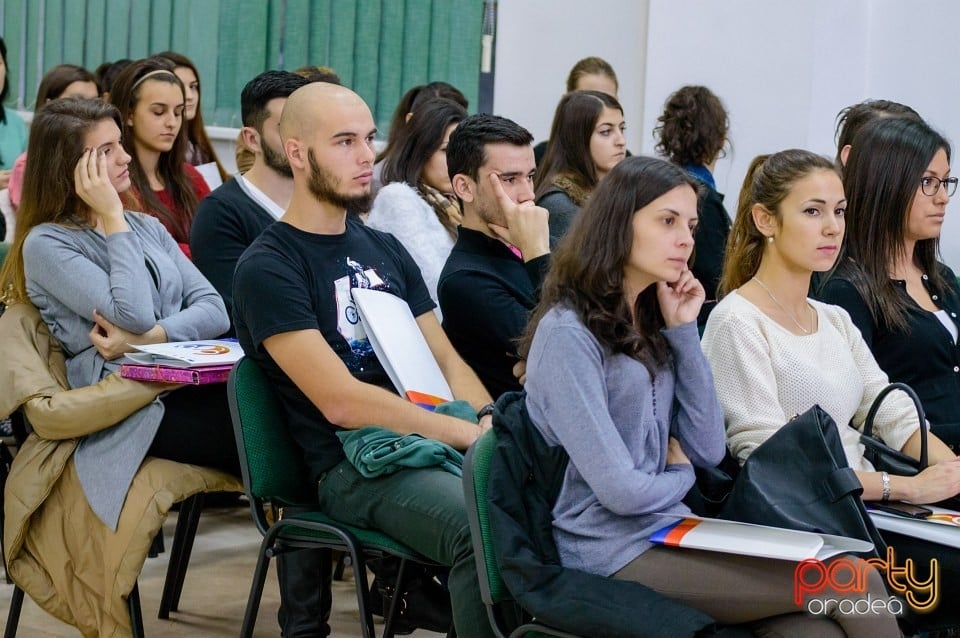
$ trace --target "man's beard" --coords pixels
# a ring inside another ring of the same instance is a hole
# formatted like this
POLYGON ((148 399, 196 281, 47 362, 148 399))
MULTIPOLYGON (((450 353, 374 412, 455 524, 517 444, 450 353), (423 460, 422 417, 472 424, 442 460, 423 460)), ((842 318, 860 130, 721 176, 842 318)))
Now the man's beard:
POLYGON ((261 148, 266 166, 282 176, 289 178, 293 177, 292 169, 284 153, 276 150, 266 142, 261 135, 261 148))
POLYGON ((336 190, 340 180, 334 177, 327 171, 319 166, 312 149, 308 149, 308 161, 311 169, 308 182, 308 186, 311 192, 320 203, 328 203, 351 212, 367 212, 371 207, 373 197, 370 191, 357 195, 346 195, 336 190))

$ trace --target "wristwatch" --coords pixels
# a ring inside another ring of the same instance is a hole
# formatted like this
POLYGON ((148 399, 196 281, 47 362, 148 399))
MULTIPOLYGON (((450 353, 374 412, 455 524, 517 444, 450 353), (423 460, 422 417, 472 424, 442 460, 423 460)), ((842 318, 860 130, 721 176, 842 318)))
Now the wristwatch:
POLYGON ((891 493, 891 483, 889 473, 885 471, 881 472, 882 492, 881 499, 883 503, 887 503, 889 501, 891 493))
POLYGON ((477 413, 477 417, 478 421, 484 417, 488 415, 492 415, 495 409, 495 403, 491 402, 483 406, 477 413))

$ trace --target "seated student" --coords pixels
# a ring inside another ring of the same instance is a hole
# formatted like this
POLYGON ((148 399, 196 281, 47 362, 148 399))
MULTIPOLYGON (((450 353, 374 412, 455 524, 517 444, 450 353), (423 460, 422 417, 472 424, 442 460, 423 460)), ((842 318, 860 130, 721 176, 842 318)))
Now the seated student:
MULTIPOLYGON (((837 171, 828 159, 805 151, 791 150, 754 159, 743 185, 721 284, 722 300, 709 318, 702 345, 712 365, 718 392, 726 416, 728 447, 740 462, 792 416, 819 404, 838 424, 848 462, 863 483, 865 500, 896 499, 919 503, 937 502, 960 492, 960 462, 937 437, 930 435, 930 468, 915 477, 890 476, 875 471, 863 456, 858 431, 846 423, 861 427, 874 398, 888 381, 844 309, 807 299, 811 274, 828 270, 834 265, 845 231, 846 200, 837 171)), ((916 458, 919 453, 920 425, 912 402, 902 394, 892 393, 876 416, 876 429, 888 445, 916 458)))
POLYGON ((535 179, 536 203, 549 211, 550 242, 552 247, 563 236, 576 214, 585 204, 589 196, 603 177, 625 157, 625 126, 623 110, 616 98, 600 91, 577 91, 565 94, 558 104, 551 129, 551 138, 535 179))
MULTIPOLYGON (((254 157, 253 165, 248 171, 224 183, 200 202, 191 230, 190 249, 195 265, 221 295, 229 315, 233 307, 232 290, 235 265, 242 253, 265 228, 281 216, 289 203, 293 188, 291 171, 280 141, 279 122, 284 104, 292 92, 308 83, 304 78, 286 71, 267 71, 258 75, 245 85, 241 94, 241 115, 244 126, 241 135, 254 157)), ((229 335, 234 335, 232 320, 229 335)))
MULTIPOLYGON (((34 108, 37 110, 52 100, 69 97, 75 97, 92 99, 98 97, 99 91, 94 75, 84 68, 76 65, 68 64, 54 66, 46 72, 38 87, 34 108)), ((8 187, 11 204, 16 210, 20 202, 24 170, 26 162, 26 153, 22 153, 15 161, 12 170, 8 187)))
POLYGON ((110 102, 110 90, 115 79, 124 68, 134 61, 126 57, 112 62, 105 62, 98 66, 95 72, 101 99, 106 102, 110 102))
MULTIPOLYGON (((416 265, 396 238, 367 227, 345 213, 369 205, 376 128, 370 110, 358 95, 341 86, 314 82, 295 91, 285 104, 280 124, 281 140, 293 173, 294 189, 290 205, 280 221, 267 227, 238 261, 234 282, 234 318, 240 343, 276 386, 287 415, 291 434, 301 448, 318 490, 319 506, 331 517, 350 524, 381 530, 436 562, 451 568, 448 582, 457 634, 464 637, 491 635, 480 592, 460 478, 438 468, 406 469, 378 478, 364 478, 346 458, 336 431, 375 424, 398 433, 417 433, 465 450, 490 424, 490 395, 449 344, 432 311, 433 306, 416 265), (449 416, 428 412, 398 397, 364 334, 357 329, 350 291, 353 286, 372 286, 404 298, 456 397, 467 401, 483 415, 479 426, 449 416)), ((324 635, 321 618, 304 618, 301 625, 306 635, 324 635)), ((280 586, 315 587, 316 572, 299 574, 303 581, 280 586)))
MULTIPOLYGON (((605 93, 616 99, 618 98, 619 83, 613 67, 604 59, 595 56, 591 56, 580 60, 571 68, 566 81, 566 93, 577 91, 597 91, 605 93)), ((534 148, 535 160, 539 168, 548 146, 549 140, 538 143, 534 148)))
POLYGON ((546 210, 534 204, 533 177, 535 170, 529 132, 507 118, 483 114, 467 117, 452 134, 447 149, 447 164, 454 192, 461 203, 463 219, 458 238, 440 276, 438 295, 443 316, 443 328, 458 352, 477 374, 493 397, 522 387, 513 371, 518 362, 516 343, 538 298, 541 284, 549 264, 549 230, 546 210))
POLYGON ((451 134, 468 113, 459 104, 443 98, 438 98, 421 105, 398 135, 392 150, 383 160, 381 179, 385 185, 378 191, 366 220, 368 226, 394 235, 404 246, 418 264, 431 297, 436 302, 439 276, 457 237, 457 229, 462 219, 459 209, 451 199, 453 191, 446 161, 447 148, 451 134))
MULTIPOLYGON (((51 102, 38 112, 32 124, 18 235, 0 278, 14 300, 29 298, 64 351, 71 388, 93 385, 120 367, 117 360, 135 344, 213 338, 225 331, 228 322, 221 298, 183 254, 163 227, 153 217, 124 211, 119 194, 130 187, 129 158, 120 141, 120 117, 116 108, 101 101, 70 98, 51 102)), ((188 386, 170 393, 125 418, 117 426, 87 435, 75 451, 76 473, 94 513, 109 527, 114 529, 130 483, 145 455, 220 469, 237 475, 239 469, 224 385, 188 386)))
POLYGON ((375 195, 385 182, 381 180, 380 173, 382 169, 384 159, 393 152, 394 147, 400 134, 404 129, 415 111, 424 104, 434 99, 441 98, 450 100, 458 104, 466 110, 469 106, 467 99, 460 90, 446 82, 437 81, 412 87, 402 96, 391 117, 387 141, 383 149, 378 153, 374 170, 373 194, 375 195))
POLYGON ((855 139, 844 170, 844 187, 848 198, 849 230, 840 260, 819 293, 821 300, 846 308, 876 360, 892 381, 905 382, 918 392, 933 432, 956 452, 960 450, 960 347, 957 342, 960 307, 960 289, 953 271, 938 260, 940 238, 946 205, 957 187, 957 177, 950 177, 950 145, 943 137, 920 120, 884 118, 865 125, 855 139))
POLYGON ((912 108, 901 103, 880 99, 872 99, 843 108, 838 114, 836 119, 835 138, 837 145, 837 154, 836 161, 838 166, 843 167, 851 150, 853 141, 860 129, 868 123, 877 119, 890 117, 914 119, 922 121, 920 115, 912 108))
POLYGON ((8 415, 19 408, 34 431, 19 446, 6 483, 4 547, 7 575, 44 610, 77 629, 84 636, 130 636, 130 616, 127 598, 147 557, 152 541, 162 526, 171 504, 199 491, 227 490, 243 491, 239 480, 221 472, 148 457, 139 467, 125 499, 116 529, 109 529, 90 508, 77 480, 74 451, 87 434, 115 426, 119 421, 178 386, 169 384, 141 382, 111 374, 94 385, 70 389, 62 350, 51 336, 37 310, 29 302, 11 299, 0 317, 0 388, 0 415, 8 415))
POLYGON ((156 57, 136 61, 124 68, 111 87, 111 101, 120 111, 123 124, 123 146, 132 159, 129 168, 133 195, 141 210, 159 219, 189 258, 190 231, 197 204, 211 191, 197 169, 184 161, 188 140, 183 127, 185 96, 183 84, 173 71, 173 63, 156 57))
MULTIPOLYGON (((682 515, 690 513, 681 500, 694 482, 693 465, 713 466, 724 454, 723 414, 715 393, 710 368, 699 345, 696 321, 705 293, 690 271, 698 206, 696 181, 679 168, 657 158, 635 157, 620 162, 599 187, 558 248, 540 302, 524 337, 521 352, 527 356, 526 404, 530 418, 548 445, 561 445, 570 457, 554 512, 553 529, 562 564, 591 573, 639 582, 701 611, 726 624, 756 622, 760 636, 771 622, 786 635, 825 635, 835 620, 849 636, 900 636, 893 615, 863 617, 843 613, 834 602, 828 618, 810 619, 801 615, 793 598, 795 562, 653 546, 648 537, 670 520, 657 514, 682 515)), ((870 572, 870 590, 876 595, 886 593, 878 573, 870 572)))
MULTIPOLYGON (((292 73, 307 80, 307 82, 326 82, 336 84, 343 84, 335 71, 329 67, 323 66, 305 66, 295 69, 292 73)), ((235 147, 235 157, 238 174, 243 174, 252 168, 255 159, 253 151, 246 146, 242 129, 236 140, 235 147)))
POLYGON ((187 163, 193 166, 198 166, 214 163, 222 183, 227 181, 230 176, 221 164, 206 131, 201 108, 201 88, 199 74, 196 67, 191 60, 182 54, 171 51, 164 51, 156 56, 170 61, 174 66, 174 73, 182 82, 185 92, 185 105, 183 115, 183 124, 187 137, 186 152, 184 158, 187 163))
MULTIPOLYGON (((723 195, 717 192, 713 174, 714 167, 726 144, 729 125, 727 112, 718 97, 705 86, 684 86, 669 97, 654 132, 658 138, 657 151, 692 175, 701 185, 701 207, 696 239, 697 248, 692 269, 695 277, 703 284, 708 301, 715 301, 722 268, 724 252, 731 224, 730 218, 723 204, 723 195)), ((704 323, 706 319, 702 314, 699 323, 704 323)))
MULTIPOLYGON (((824 157, 800 150, 790 150, 754 159, 744 179, 720 288, 726 295, 710 315, 703 338, 703 348, 710 361, 726 421, 728 448, 740 462, 793 416, 819 404, 837 423, 849 466, 857 472, 864 500, 898 500, 919 504, 936 502, 960 494, 960 460, 933 433, 928 435, 930 467, 912 478, 876 471, 864 457, 858 432, 875 397, 889 383, 845 309, 807 299, 812 273, 828 271, 834 264, 845 232, 847 199, 833 163, 824 157)), ((887 396, 875 419, 875 429, 888 445, 916 459, 919 455, 921 425, 911 399, 896 391, 887 396)), ((945 546, 884 531, 884 540, 895 549, 898 560, 910 558, 918 565, 929 565, 932 558, 940 560, 940 591, 957 591, 960 583, 957 557, 945 546)), ((950 618, 954 610, 942 604, 925 619, 950 618)))

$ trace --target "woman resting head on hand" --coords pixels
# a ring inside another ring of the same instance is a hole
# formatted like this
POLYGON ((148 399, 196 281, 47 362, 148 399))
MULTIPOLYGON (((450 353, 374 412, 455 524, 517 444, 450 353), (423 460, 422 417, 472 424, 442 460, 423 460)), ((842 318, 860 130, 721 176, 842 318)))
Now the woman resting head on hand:
MULTIPOLYGON (((10 301, 31 301, 63 349, 71 388, 90 386, 119 370, 119 358, 135 344, 216 338, 230 326, 222 299, 181 251, 172 237, 154 217, 125 211, 119 194, 130 188, 130 156, 121 144, 121 118, 116 108, 99 100, 69 98, 51 102, 39 110, 32 122, 18 235, 0 273, 0 281, 10 301)), ((88 434, 75 453, 77 474, 93 511, 113 530, 133 475, 146 455, 236 472, 238 467, 224 385, 207 385, 181 388, 128 415, 112 427, 88 434)))
MULTIPOLYGON (((839 623, 848 636, 899 636, 895 618, 888 615, 864 619, 832 609, 827 618, 805 618, 793 600, 795 562, 692 550, 677 550, 651 544, 650 534, 690 512, 681 501, 694 482, 693 466, 717 465, 724 453, 723 414, 715 392, 709 365, 700 347, 696 322, 705 292, 689 270, 698 215, 697 181, 680 168, 661 159, 631 156, 617 165, 603 180, 558 247, 539 303, 519 349, 527 359, 526 405, 531 423, 550 446, 562 446, 570 458, 553 512, 553 532, 563 566, 605 576, 636 581, 702 611, 722 623, 754 623, 752 628, 766 630, 768 622, 779 626, 784 635, 796 635, 801 626, 819 636, 839 623)), ((872 572, 868 587, 875 596, 885 592, 878 573, 872 572)))

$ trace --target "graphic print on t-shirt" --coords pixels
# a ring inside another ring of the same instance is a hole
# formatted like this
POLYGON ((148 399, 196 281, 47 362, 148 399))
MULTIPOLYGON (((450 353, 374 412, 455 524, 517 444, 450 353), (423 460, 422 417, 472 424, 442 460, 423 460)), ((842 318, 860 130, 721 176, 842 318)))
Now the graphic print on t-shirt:
POLYGON ((368 268, 347 256, 345 262, 347 274, 334 282, 335 296, 337 308, 337 329, 350 346, 351 356, 345 363, 354 375, 370 367, 365 365, 370 359, 377 360, 360 320, 358 312, 351 293, 351 288, 364 288, 391 291, 390 285, 381 278, 374 268, 368 268))

